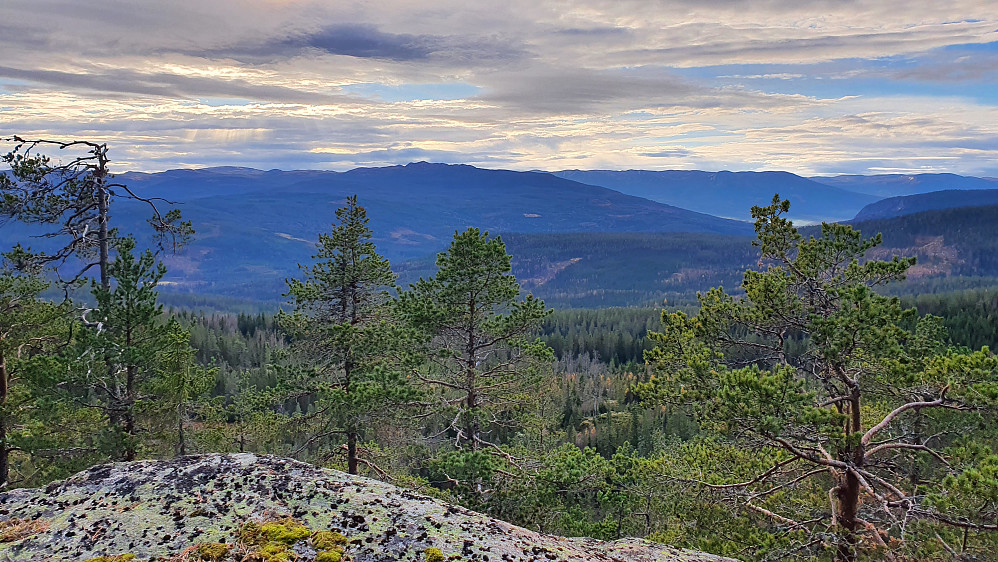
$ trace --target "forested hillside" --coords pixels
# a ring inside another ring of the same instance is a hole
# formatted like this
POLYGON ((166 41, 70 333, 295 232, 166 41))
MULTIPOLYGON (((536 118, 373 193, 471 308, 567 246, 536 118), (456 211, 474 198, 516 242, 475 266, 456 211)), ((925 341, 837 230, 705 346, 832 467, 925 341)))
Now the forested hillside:
POLYGON ((892 197, 867 205, 857 213, 853 221, 863 221, 892 218, 916 213, 953 208, 992 206, 998 205, 998 189, 981 189, 977 190, 947 190, 915 195, 892 197))
MULTIPOLYGON (((945 210, 858 225, 828 224, 799 231, 787 218, 787 199, 753 208, 757 238, 675 233, 491 234, 472 226, 455 232, 434 259, 406 263, 397 271, 379 251, 377 234, 359 196, 347 196, 296 273, 285 280, 282 307, 234 315, 188 308, 165 309, 158 292, 167 280, 168 251, 190 242, 193 226, 182 216, 134 193, 111 197, 116 184, 87 158, 66 164, 29 157, 11 159, 12 174, 3 178, 3 213, 49 233, 57 253, 38 253, 18 245, 6 254, 0 282, 0 479, 6 487, 40 486, 99 463, 236 451, 278 455, 387 481, 545 533, 610 539, 636 537, 747 560, 799 559, 844 561, 988 556, 998 545, 994 524, 998 506, 979 500, 996 495, 998 360, 987 346, 995 344, 996 302, 992 289, 897 298, 915 283, 968 280, 971 272, 994 276, 992 208, 945 210), (152 208, 157 252, 116 230, 115 211, 123 201, 152 208), (46 290, 71 297, 88 290, 88 299, 43 298, 46 290), (554 302, 603 308, 551 310, 554 302), (636 301, 650 303, 649 308, 606 308, 636 301), (62 277, 43 274, 55 263, 62 277)), ((99 160, 107 147, 86 143, 83 148, 99 160)))
MULTIPOLYGON (((611 233, 521 234, 517 233, 500 236, 513 256, 513 270, 525 291, 532 293, 559 307, 583 307, 594 308, 662 304, 664 298, 672 302, 692 302, 697 291, 705 287, 720 285, 735 287, 741 282, 741 272, 756 259, 750 238, 688 233, 611 233)), ((405 284, 432 271, 432 258, 405 262, 399 265, 400 281, 405 284)))

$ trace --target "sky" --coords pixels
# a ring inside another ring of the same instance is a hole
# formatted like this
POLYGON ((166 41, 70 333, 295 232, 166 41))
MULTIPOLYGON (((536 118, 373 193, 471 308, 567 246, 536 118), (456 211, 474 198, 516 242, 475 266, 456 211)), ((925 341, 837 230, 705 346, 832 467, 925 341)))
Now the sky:
POLYGON ((620 169, 783 170, 805 175, 943 172, 998 177, 998 3, 990 0, 768 0, 745 2, 729 0, 502 0, 364 1, 258 0, 82 1, 2 0, 0 12, 0 135, 107 141, 115 170, 153 171, 203 166, 341 170, 425 160, 519 170, 620 169))

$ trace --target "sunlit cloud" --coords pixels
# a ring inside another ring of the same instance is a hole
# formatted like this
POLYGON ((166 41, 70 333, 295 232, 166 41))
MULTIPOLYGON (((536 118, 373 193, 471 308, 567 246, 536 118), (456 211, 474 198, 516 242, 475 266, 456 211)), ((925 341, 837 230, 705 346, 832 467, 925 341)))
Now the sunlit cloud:
POLYGON ((247 0, 235 11, 229 4, 186 0, 148 5, 12 0, 0 8, 0 133, 98 139, 110 142, 117 169, 152 170, 206 165, 335 169, 430 160, 519 169, 602 168, 784 170, 805 174, 929 171, 998 175, 998 6, 980 2, 907 2, 904 10, 880 1, 773 0, 764 4, 728 1, 640 1, 530 2, 515 0, 499 5, 406 1, 359 3, 247 0))

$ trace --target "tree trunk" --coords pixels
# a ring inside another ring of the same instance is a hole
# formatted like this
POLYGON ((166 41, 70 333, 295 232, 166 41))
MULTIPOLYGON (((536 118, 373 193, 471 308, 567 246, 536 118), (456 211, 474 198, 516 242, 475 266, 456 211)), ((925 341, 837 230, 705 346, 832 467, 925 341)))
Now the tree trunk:
POLYGON ((182 403, 178 405, 177 413, 178 415, 178 423, 177 427, 178 433, 178 441, 177 456, 182 456, 186 455, 186 447, 184 431, 184 418, 183 405, 182 403))
POLYGON ((478 451, 480 426, 477 419, 478 399, 476 373, 475 347, 476 341, 474 322, 475 314, 477 309, 474 297, 469 301, 469 321, 466 332, 465 348, 465 382, 467 415, 464 429, 467 433, 466 438, 470 442, 472 451, 478 451))
POLYGON ((348 431, 347 436, 348 466, 348 473, 354 475, 358 474, 357 440, 357 433, 354 431, 348 431))
POLYGON ((7 426, 5 414, 0 413, 0 490, 5 490, 9 482, 9 457, 10 449, 7 442, 7 426))
MULTIPOLYGON (((836 552, 835 562, 854 562, 857 558, 858 532, 858 512, 860 500, 861 484, 856 474, 850 470, 845 470, 839 480, 837 514, 838 523, 842 530, 836 552)), ((859 388, 855 386, 851 389, 845 429, 846 436, 859 434, 862 430, 861 411, 861 396, 859 388)), ((863 468, 865 459, 865 447, 858 443, 846 448, 839 455, 839 459, 857 468, 863 468)))
POLYGON ((108 192, 104 185, 106 176, 102 173, 94 180, 98 182, 98 221, 99 233, 98 237, 99 249, 99 266, 101 287, 106 291, 110 291, 110 281, 108 269, 109 263, 108 205, 108 192))
POLYGON ((467 434, 466 439, 470 444, 473 451, 478 450, 480 428, 477 419, 477 410, 478 406, 477 399, 477 393, 474 387, 474 371, 470 370, 467 376, 468 388, 466 399, 466 406, 467 410, 465 426, 464 430, 467 434))
POLYGON ((857 519, 859 502, 860 484, 857 478, 851 471, 847 471, 839 483, 838 490, 837 518, 841 531, 835 557, 836 562, 854 562, 857 556, 856 547, 858 542, 856 533, 858 524, 857 519))
POLYGON ((7 432, 6 405, 9 392, 9 374, 7 370, 6 358, 0 349, 0 490, 5 489, 9 481, 9 447, 7 441, 7 432))
POLYGON ((130 365, 127 369, 123 421, 124 431, 127 437, 127 441, 124 453, 124 460, 129 461, 135 460, 136 456, 136 448, 133 438, 137 433, 136 429, 134 408, 135 402, 135 398, 136 366, 130 365))

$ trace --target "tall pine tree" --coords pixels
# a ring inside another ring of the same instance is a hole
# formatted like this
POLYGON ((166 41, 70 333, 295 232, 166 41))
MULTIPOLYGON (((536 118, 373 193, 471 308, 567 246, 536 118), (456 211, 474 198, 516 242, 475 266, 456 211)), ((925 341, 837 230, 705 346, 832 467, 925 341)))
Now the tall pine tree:
POLYGON ((366 211, 353 195, 347 199, 346 205, 336 211, 336 220, 330 233, 320 235, 314 266, 300 266, 305 278, 288 280, 288 294, 295 308, 292 313, 280 315, 280 324, 293 338, 292 348, 297 375, 295 384, 289 387, 295 400, 307 406, 301 417, 307 428, 305 442, 299 449, 316 445, 335 435, 345 435, 348 471, 356 475, 359 461, 358 439, 366 421, 392 404, 403 402, 411 391, 397 355, 391 353, 399 344, 397 330, 387 321, 389 293, 396 279, 388 261, 377 252, 366 211))

